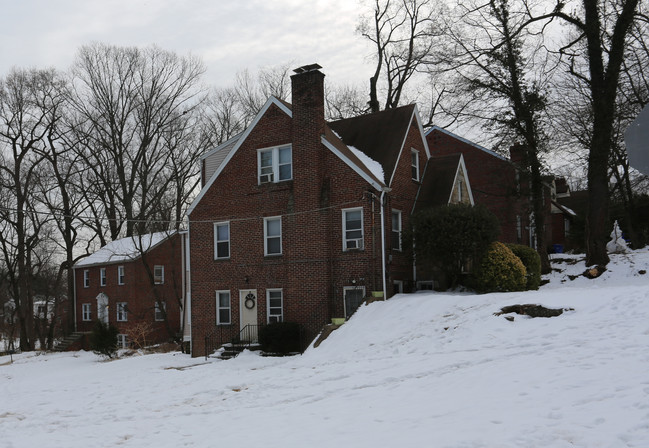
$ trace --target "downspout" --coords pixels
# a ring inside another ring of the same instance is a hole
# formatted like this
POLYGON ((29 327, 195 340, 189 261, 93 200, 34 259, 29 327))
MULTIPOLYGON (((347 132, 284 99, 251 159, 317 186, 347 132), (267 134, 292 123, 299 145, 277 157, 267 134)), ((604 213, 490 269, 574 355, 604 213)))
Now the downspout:
POLYGON ((383 294, 384 300, 387 300, 386 275, 386 259, 385 236, 385 217, 384 206, 385 194, 391 191, 391 188, 387 187, 382 187, 382 190, 380 198, 381 225, 381 243, 382 265, 382 284, 383 294))
POLYGON ((78 332, 77 323, 77 301, 76 274, 76 269, 72 268, 73 272, 73 283, 74 287, 73 289, 74 293, 73 302, 74 324, 74 332, 78 332))

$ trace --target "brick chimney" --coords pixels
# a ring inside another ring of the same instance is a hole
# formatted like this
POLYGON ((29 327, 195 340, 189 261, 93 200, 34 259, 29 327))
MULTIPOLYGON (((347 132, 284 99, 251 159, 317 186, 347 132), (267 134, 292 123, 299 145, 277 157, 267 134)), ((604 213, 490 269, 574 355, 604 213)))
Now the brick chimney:
POLYGON ((322 67, 317 64, 311 64, 293 70, 296 74, 291 76, 292 86, 293 139, 294 146, 299 146, 304 145, 308 146, 320 144, 320 137, 324 132, 324 79, 325 75, 318 70, 322 67))

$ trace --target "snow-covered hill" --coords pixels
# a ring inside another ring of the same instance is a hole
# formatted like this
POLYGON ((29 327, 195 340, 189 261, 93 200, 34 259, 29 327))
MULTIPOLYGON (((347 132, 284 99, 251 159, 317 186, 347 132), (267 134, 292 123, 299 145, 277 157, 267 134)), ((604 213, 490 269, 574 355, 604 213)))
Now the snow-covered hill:
POLYGON ((231 361, 193 359, 181 354, 146 355, 102 363, 92 353, 22 354, 10 365, 0 365, 0 447, 209 447, 213 446, 316 447, 649 447, 649 273, 649 251, 639 251, 615 257, 606 273, 595 281, 575 276, 586 270, 582 262, 564 262, 549 284, 534 292, 478 295, 441 293, 404 295, 364 307, 317 348, 293 358, 263 358, 248 352, 231 361), (514 322, 493 314, 505 305, 537 303, 550 307, 575 309, 555 318, 531 318, 515 315, 514 322))

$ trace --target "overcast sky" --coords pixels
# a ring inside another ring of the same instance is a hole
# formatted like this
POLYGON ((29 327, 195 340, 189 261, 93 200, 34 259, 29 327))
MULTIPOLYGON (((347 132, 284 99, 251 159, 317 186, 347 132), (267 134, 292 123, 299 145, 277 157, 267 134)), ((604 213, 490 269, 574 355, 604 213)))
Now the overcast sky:
POLYGON ((190 54, 201 57, 207 68, 205 83, 223 87, 233 84, 236 73, 246 67, 255 72, 259 67, 290 63, 295 67, 316 62, 322 66, 328 82, 334 84, 365 83, 371 74, 371 47, 354 32, 361 9, 359 0, 88 0, 3 0, 0 18, 0 75, 5 76, 12 66, 42 68, 53 67, 64 70, 73 62, 77 49, 82 45, 96 41, 122 46, 145 46, 154 44, 182 55, 190 54))

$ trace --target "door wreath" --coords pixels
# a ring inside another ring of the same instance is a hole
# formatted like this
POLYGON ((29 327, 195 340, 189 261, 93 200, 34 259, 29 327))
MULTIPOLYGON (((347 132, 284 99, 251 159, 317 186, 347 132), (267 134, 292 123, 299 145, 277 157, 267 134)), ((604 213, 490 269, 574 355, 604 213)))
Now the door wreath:
POLYGON ((245 297, 244 306, 247 307, 245 308, 250 310, 254 309, 255 305, 255 300, 256 298, 254 294, 250 293, 245 297))

